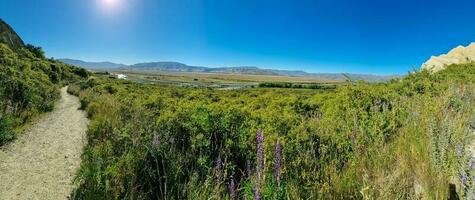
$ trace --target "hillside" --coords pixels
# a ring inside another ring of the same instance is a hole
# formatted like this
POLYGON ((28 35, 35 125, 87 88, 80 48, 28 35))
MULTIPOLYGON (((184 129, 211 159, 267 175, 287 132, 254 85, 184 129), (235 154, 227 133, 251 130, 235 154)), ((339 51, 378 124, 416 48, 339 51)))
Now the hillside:
POLYGON ((3 43, 8 45, 10 49, 16 49, 14 50, 21 48, 25 46, 24 42, 22 40, 10 26, 5 22, 1 19, 0 20, 0 43, 3 43))
POLYGON ((66 84, 89 77, 89 73, 84 69, 75 67, 50 59, 46 59, 41 48, 30 45, 24 45, 22 40, 8 24, 0 19, 0 35, 2 40, 0 42, 0 146, 15 138, 19 128, 41 113, 47 112, 52 110, 56 102, 60 97, 59 88, 66 84))
POLYGON ((453 64, 462 64, 469 63, 475 61, 475 43, 472 43, 466 47, 462 46, 459 46, 451 50, 446 54, 444 54, 437 56, 433 56, 427 61, 422 65, 422 69, 424 69, 435 72, 438 71, 445 69, 448 65, 453 64))

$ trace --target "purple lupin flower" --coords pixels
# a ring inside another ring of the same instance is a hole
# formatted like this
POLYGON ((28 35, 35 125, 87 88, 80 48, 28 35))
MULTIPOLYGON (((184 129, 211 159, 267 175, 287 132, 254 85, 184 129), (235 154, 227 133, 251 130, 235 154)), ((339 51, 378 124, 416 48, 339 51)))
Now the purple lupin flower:
POLYGON ((222 164, 221 156, 219 155, 216 161, 216 165, 215 167, 216 173, 219 177, 221 172, 221 171, 223 163, 222 164))
POLYGON ((473 170, 474 168, 475 170, 475 161, 473 157, 471 157, 468 162, 468 170, 469 172, 473 170))
POLYGON ((262 148, 264 148, 263 144, 264 140, 264 134, 262 129, 259 129, 257 132, 256 136, 257 144, 257 171, 259 174, 263 171, 264 165, 263 153, 264 149, 262 148))
POLYGON ((279 141, 277 141, 275 148, 275 152, 274 150, 275 155, 274 172, 274 177, 277 184, 278 185, 280 180, 280 176, 281 162, 281 153, 282 147, 279 141))
POLYGON ((246 172, 248 177, 250 177, 252 172, 251 171, 251 165, 249 160, 246 160, 246 172))
POLYGON ((230 196, 232 200, 236 200, 237 196, 236 192, 235 183, 233 178, 232 177, 230 181, 229 188, 230 196))
POLYGON ((466 186, 467 184, 468 186, 468 176, 463 172, 461 172, 460 175, 460 180, 462 183, 462 184, 466 186))
POLYGON ((253 188, 254 196, 254 200, 260 200, 260 193, 259 195, 258 187, 254 186, 253 188))
POLYGON ((158 148, 160 145, 160 139, 158 134, 157 131, 154 131, 153 133, 152 146, 156 148, 158 148))
POLYGON ((257 132, 256 136, 257 144, 257 170, 256 168, 257 177, 256 182, 253 189, 254 191, 254 198, 255 200, 259 200, 260 199, 259 190, 261 178, 262 178, 261 175, 264 168, 264 160, 263 156, 264 146, 263 144, 264 140, 264 134, 262 129, 259 129, 257 132))

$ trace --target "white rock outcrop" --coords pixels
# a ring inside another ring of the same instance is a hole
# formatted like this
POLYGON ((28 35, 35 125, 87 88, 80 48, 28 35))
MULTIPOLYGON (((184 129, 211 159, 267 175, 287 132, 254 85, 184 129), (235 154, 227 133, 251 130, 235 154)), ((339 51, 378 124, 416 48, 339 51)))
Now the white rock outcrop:
POLYGON ((430 71, 436 72, 445 69, 446 66, 452 64, 461 64, 473 62, 475 61, 475 42, 473 43, 472 43, 466 47, 462 46, 459 46, 453 49, 446 54, 445 54, 438 56, 433 56, 426 62, 422 65, 422 69, 426 69, 430 71))

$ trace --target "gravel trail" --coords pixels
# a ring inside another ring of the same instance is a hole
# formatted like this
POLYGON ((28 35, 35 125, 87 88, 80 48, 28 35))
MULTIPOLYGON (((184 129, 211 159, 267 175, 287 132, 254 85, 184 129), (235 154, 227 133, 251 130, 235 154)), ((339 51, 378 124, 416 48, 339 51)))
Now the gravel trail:
POLYGON ((73 188, 72 182, 75 174, 80 164, 80 158, 81 152, 85 139, 85 134, 89 122, 85 112, 78 110, 80 103, 78 98, 67 93, 66 87, 61 89, 61 98, 52 112, 46 114, 29 128, 25 133, 20 135, 19 138, 9 145, 0 149, 0 200, 29 199, 46 199, 50 200, 61 199, 67 199, 73 188))

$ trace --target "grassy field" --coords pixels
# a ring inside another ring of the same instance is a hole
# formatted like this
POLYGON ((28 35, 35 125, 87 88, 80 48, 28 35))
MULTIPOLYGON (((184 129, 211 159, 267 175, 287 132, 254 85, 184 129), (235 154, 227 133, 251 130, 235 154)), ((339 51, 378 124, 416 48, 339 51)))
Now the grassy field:
MULTIPOLYGON (((257 75, 235 74, 198 73, 194 72, 170 72, 148 71, 109 70, 106 74, 116 78, 118 74, 123 74, 127 76, 126 79, 134 82, 151 84, 170 85, 177 85, 182 87, 203 88, 211 88, 227 90, 232 89, 236 89, 262 87, 272 87, 274 85, 282 85, 287 83, 296 84, 302 87, 300 88, 310 88, 313 86, 324 85, 324 87, 329 86, 334 89, 335 85, 344 83, 333 80, 326 80, 310 77, 273 76, 269 75, 257 75), (269 84, 262 84, 264 83, 271 83, 269 84)), ((103 70, 97 70, 96 73, 101 74, 107 71, 103 70)))
POLYGON ((329 80, 325 80, 309 77, 298 77, 282 76, 260 75, 234 74, 227 74, 205 73, 183 72, 169 72, 147 71, 139 72, 141 71, 112 70, 111 73, 121 74, 125 74, 132 78, 144 80, 155 81, 159 80, 164 81, 187 82, 191 82, 214 83, 248 83, 271 82, 282 82, 305 83, 337 83, 340 81, 329 80))

